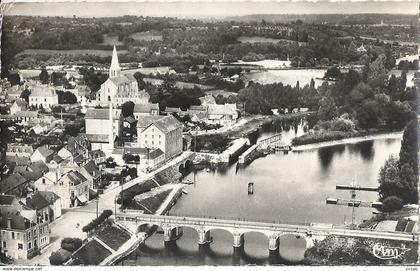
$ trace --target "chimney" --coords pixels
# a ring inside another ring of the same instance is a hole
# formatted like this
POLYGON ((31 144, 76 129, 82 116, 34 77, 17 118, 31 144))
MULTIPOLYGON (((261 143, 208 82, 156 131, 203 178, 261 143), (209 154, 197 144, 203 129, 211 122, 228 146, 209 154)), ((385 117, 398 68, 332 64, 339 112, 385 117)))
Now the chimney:
POLYGON ((12 229, 12 228, 11 224, 12 220, 11 218, 7 218, 7 227, 8 229, 12 229))

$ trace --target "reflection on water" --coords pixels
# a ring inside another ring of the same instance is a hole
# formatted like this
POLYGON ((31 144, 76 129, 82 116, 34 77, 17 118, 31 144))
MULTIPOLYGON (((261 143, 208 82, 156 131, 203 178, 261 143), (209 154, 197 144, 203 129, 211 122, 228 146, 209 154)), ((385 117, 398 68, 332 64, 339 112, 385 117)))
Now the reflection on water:
POLYGON ((372 159, 374 155, 374 141, 372 140, 367 140, 369 141, 365 141, 349 145, 348 146, 350 153, 355 154, 355 155, 360 154, 362 158, 363 159, 367 161, 372 160, 372 159))
POLYGON ((331 146, 323 147, 318 150, 318 156, 321 166, 324 171, 328 170, 335 155, 341 155, 345 150, 345 145, 334 145, 336 146, 331 146))
POLYGON ((291 235, 285 235, 280 238, 280 248, 276 251, 269 251, 268 246, 268 237, 260 233, 253 232, 245 233, 244 238, 244 246, 240 248, 234 248, 232 234, 223 230, 212 230, 211 235, 214 241, 210 244, 206 245, 198 245, 198 236, 194 229, 185 228, 183 236, 179 240, 165 243, 162 235, 156 234, 147 239, 145 243, 139 246, 139 248, 130 255, 121 261, 119 265, 245 265, 249 264, 262 265, 268 265, 291 264, 297 260, 301 260, 306 246, 306 242, 303 238, 299 239, 291 235))

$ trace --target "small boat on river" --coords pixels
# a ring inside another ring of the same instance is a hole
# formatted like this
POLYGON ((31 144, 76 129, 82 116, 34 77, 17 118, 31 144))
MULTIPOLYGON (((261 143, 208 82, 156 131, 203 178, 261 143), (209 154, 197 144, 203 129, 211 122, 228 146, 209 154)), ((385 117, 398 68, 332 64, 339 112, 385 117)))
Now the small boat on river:
POLYGON ((255 183, 251 182, 249 183, 248 184, 248 194, 253 194, 254 192, 254 184, 255 183))
POLYGON ((187 193, 189 192, 184 189, 182 189, 182 193, 185 194, 189 194, 187 193))

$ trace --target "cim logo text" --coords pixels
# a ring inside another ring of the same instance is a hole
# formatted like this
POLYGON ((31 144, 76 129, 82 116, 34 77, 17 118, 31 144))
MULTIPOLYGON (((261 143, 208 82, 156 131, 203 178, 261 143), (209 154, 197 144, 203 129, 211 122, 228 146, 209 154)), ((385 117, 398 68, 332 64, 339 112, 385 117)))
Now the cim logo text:
POLYGON ((397 259, 402 257, 406 252, 410 250, 410 249, 404 247, 387 247, 381 244, 378 243, 373 246, 373 252, 374 256, 380 259, 386 260, 393 259, 397 259))

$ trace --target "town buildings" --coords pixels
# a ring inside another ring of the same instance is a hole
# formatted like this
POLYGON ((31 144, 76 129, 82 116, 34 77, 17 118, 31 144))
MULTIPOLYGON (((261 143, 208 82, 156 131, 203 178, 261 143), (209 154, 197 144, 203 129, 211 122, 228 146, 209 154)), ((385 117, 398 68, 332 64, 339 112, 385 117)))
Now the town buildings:
POLYGON ((39 252, 39 250, 49 244, 50 240, 49 229, 49 225, 48 221, 40 219, 32 220, 25 217, 18 212, 14 213, 2 214, 0 222, 1 235, 0 236, 1 252, 7 256, 16 259, 27 259, 39 252))
POLYGON ((120 106, 126 102, 131 101, 137 104, 148 103, 149 97, 145 91, 139 91, 137 81, 132 74, 122 74, 118 59, 117 51, 115 46, 114 46, 111 63, 109 70, 109 78, 102 84, 100 89, 96 95, 96 100, 103 104, 107 104, 112 103, 117 106, 120 106))
POLYGON ((141 148, 154 149, 158 149, 162 150, 165 155, 165 160, 172 158, 182 152, 182 133, 183 127, 182 123, 177 120, 174 116, 170 115, 158 119, 154 121, 146 127, 142 128, 138 126, 138 146, 141 148))
POLYGON ((37 108, 50 109, 55 105, 58 105, 58 96, 54 88, 51 87, 47 85, 34 85, 31 90, 31 94, 29 96, 29 106, 37 108))
POLYGON ((61 206, 60 197, 53 192, 45 191, 38 191, 33 194, 28 196, 24 205, 31 209, 36 211, 37 217, 41 218, 45 221, 51 222, 61 216, 61 206))

